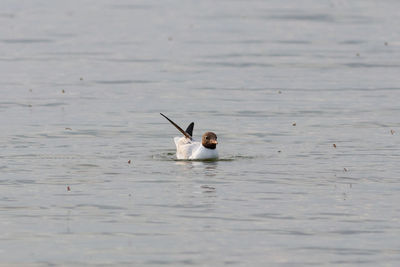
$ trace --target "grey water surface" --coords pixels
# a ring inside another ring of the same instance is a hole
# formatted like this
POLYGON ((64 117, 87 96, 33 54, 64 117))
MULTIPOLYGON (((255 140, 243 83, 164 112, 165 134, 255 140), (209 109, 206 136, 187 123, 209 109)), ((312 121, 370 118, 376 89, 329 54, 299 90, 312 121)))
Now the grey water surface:
POLYGON ((100 0, 68 1, 25 1, 1 0, 0 16, 0 266, 64 266, 68 265, 165 266, 191 265, 196 266, 247 266, 340 265, 399 266, 400 262, 400 1, 303 0, 299 1, 187 1, 179 0, 157 1, 100 0), (194 136, 198 139, 204 131, 214 131, 218 134, 220 160, 212 162, 175 161, 173 137, 180 133, 158 113, 164 113, 183 127, 194 121, 194 136))

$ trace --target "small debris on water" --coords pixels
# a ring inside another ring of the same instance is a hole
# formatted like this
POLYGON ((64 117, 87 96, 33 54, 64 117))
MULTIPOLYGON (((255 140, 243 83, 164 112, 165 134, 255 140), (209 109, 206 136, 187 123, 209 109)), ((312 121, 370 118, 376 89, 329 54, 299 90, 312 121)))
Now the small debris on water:
POLYGON ((390 131, 393 136, 395 133, 395 132, 392 128, 391 131, 390 131))
POLYGON ((348 171, 347 168, 342 169, 345 171, 343 172, 347 172, 348 171))
POLYGON ((278 93, 279 94, 283 93, 279 90, 278 93))
POLYGON ((80 77, 80 81, 83 81, 83 77, 80 77))
POLYGON ((64 93, 65 93, 65 90, 63 88, 61 92, 64 93))
POLYGON ((278 150, 278 153, 281 153, 281 150, 278 150))
POLYGON ((291 125, 293 126, 296 126, 297 124, 295 122, 291 125))
POLYGON ((355 54, 357 55, 355 56, 360 57, 360 54, 358 53, 355 54))
POLYGON ((67 127, 66 126, 65 130, 73 130, 71 128, 67 127))
POLYGON ((70 186, 67 186, 67 191, 71 191, 71 190, 70 186))
POLYGON ((384 45, 387 46, 388 46, 388 42, 384 42, 384 45))
POLYGON ((215 190, 215 188, 211 186, 207 185, 203 185, 200 187, 204 189, 213 190, 211 191, 215 190))
POLYGON ((128 160, 128 164, 131 164, 131 160, 128 160))
POLYGON ((337 147, 336 144, 333 144, 333 147, 336 148, 337 147))

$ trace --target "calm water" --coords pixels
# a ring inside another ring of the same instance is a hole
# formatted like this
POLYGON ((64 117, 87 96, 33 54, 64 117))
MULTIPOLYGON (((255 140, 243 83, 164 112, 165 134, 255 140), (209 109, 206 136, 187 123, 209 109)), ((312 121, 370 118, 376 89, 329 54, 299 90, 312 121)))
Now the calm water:
POLYGON ((242 266, 343 265, 398 266, 400 262, 400 120, 400 32, 399 1, 215 1, 24 1, 2 0, 0 15, 0 125, 0 265, 153 265, 242 266), (218 134, 221 162, 175 162, 173 137, 179 134, 158 112, 164 112, 184 128, 193 120, 195 138, 210 129, 218 134))

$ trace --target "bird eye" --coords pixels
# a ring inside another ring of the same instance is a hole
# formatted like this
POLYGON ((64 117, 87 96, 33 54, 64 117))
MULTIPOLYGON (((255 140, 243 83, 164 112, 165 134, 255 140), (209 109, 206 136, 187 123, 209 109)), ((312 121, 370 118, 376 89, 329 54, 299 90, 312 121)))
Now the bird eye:
POLYGON ((208 140, 209 138, 210 137, 206 136, 205 139, 208 140))

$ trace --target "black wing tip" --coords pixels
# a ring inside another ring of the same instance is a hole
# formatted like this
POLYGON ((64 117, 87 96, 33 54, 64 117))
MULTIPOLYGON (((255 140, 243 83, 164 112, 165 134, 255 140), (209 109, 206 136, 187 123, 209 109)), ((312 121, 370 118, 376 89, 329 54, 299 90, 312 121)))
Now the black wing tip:
POLYGON ((167 116, 160 112, 161 117, 162 116, 166 119, 171 122, 171 121, 167 116))
POLYGON ((185 132, 188 133, 192 138, 193 134, 194 122, 191 122, 187 128, 185 132))

